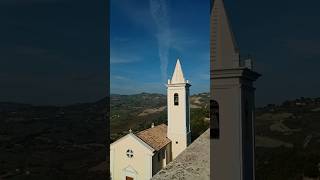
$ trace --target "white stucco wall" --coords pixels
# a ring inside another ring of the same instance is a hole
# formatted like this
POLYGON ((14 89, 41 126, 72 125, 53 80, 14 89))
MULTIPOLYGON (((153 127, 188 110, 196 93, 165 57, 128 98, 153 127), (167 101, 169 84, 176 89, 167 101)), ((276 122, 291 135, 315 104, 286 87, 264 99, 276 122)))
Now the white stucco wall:
POLYGON ((151 150, 149 149, 135 138, 133 136, 135 135, 128 135, 120 139, 114 143, 110 147, 110 168, 111 176, 113 180, 125 180, 126 175, 134 178, 134 180, 149 180, 152 176, 152 158, 153 154, 151 150), (132 158, 127 157, 126 152, 129 148, 132 150, 134 155, 132 158))
POLYGON ((189 98, 185 98, 189 96, 189 88, 187 84, 183 83, 179 84, 168 84, 167 94, 168 126, 168 137, 172 142, 172 157, 173 159, 184 150, 191 141, 190 131, 190 121, 189 102, 189 98), (179 105, 174 105, 174 94, 177 93, 179 98, 179 105))

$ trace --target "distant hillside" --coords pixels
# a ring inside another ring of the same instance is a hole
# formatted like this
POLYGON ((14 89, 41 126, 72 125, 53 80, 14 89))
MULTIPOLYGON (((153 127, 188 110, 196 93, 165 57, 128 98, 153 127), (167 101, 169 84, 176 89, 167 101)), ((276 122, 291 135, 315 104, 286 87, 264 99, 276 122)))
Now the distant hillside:
MULTIPOLYGON (((166 108, 167 104, 166 95, 161 94, 141 93, 142 94, 128 95, 111 95, 110 99, 111 113, 110 119, 111 133, 111 140, 113 141, 126 134, 130 128, 137 131, 150 127, 151 123, 159 124, 167 122, 167 113, 166 108)), ((209 100, 209 93, 202 93, 200 94, 193 95, 190 97, 191 107, 191 126, 193 126, 193 138, 197 137, 209 127, 209 112, 208 108, 209 100)))
MULTIPOLYGON (((319 176, 320 164, 320 98, 301 98, 291 101, 287 101, 280 105, 275 105, 271 104, 262 108, 257 108, 256 113, 256 180, 301 180, 308 177, 312 180, 319 176)), ((161 123, 166 122, 166 96, 159 94, 151 94, 144 93, 140 94, 127 96, 111 96, 111 138, 114 140, 128 133, 128 129, 131 128, 136 131, 149 127, 152 122, 161 123)), ((209 122, 208 117, 208 113, 209 93, 204 93, 191 96, 191 120, 192 130, 195 134, 194 137, 202 133, 202 130, 207 128, 209 122)))
POLYGON ((14 180, 19 179, 68 179, 72 180, 85 179, 104 179, 108 173, 107 169, 96 169, 99 165, 105 163, 106 155, 106 124, 106 115, 107 107, 106 98, 94 103, 77 104, 69 106, 37 106, 15 103, 0 103, 0 179, 10 179, 14 180))
POLYGON ((310 177, 314 178, 320 176, 320 98, 301 98, 291 101, 287 101, 280 105, 271 104, 265 107, 257 109, 256 114, 256 172, 257 180, 271 180, 295 179, 300 180, 306 177, 310 177))
MULTIPOLYGON (((106 155, 105 149, 108 130, 106 126, 107 99, 105 98, 93 103, 76 104, 69 106, 37 106, 15 103, 0 103, 0 179, 105 179, 107 172, 105 159, 106 155)), ((279 105, 271 104, 256 110, 256 180, 302 180, 307 178, 315 180, 320 174, 320 98, 301 98, 294 100, 286 101, 279 105)), ((166 95, 142 93, 134 95, 110 95, 110 108, 111 140, 114 140, 127 133, 131 127, 135 132, 149 127, 152 122, 158 124, 166 122, 166 95)), ((190 96, 191 106, 191 120, 193 139, 202 133, 209 125, 209 93, 203 93, 190 96)))

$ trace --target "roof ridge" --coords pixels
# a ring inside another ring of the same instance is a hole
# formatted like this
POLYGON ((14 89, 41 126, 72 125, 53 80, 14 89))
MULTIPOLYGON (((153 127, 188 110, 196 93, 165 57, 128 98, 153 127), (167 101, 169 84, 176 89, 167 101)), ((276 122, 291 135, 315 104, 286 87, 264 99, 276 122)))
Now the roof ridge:
POLYGON ((138 134, 150 129, 152 129, 162 125, 166 125, 167 126, 166 124, 162 123, 158 125, 156 125, 156 126, 145 129, 134 134, 138 134))

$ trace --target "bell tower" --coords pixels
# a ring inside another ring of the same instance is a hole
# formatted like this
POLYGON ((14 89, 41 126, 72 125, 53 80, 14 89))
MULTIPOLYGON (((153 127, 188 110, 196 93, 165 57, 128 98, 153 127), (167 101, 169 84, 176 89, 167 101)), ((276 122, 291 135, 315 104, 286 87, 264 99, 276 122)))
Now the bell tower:
POLYGON ((216 180, 255 180, 254 155, 255 143, 254 132, 254 119, 255 101, 254 94, 255 90, 253 83, 260 75, 253 70, 252 59, 240 59, 239 50, 235 40, 224 4, 224 0, 212 0, 211 16, 210 23, 210 89, 211 93, 210 106, 210 116, 211 120, 210 124, 211 148, 211 179, 216 180))
POLYGON ((167 95, 168 127, 167 134, 168 138, 172 141, 172 157, 173 159, 183 151, 191 142, 190 118, 189 94, 189 87, 191 86, 187 80, 185 80, 179 58, 176 63, 175 69, 171 79, 168 80, 167 89, 167 95))

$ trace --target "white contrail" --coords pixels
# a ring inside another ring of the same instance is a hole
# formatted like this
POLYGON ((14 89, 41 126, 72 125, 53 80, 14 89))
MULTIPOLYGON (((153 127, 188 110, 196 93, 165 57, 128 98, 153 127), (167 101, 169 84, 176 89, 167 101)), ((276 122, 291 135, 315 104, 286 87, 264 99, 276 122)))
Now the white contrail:
POLYGON ((169 17, 167 7, 167 0, 150 0, 150 10, 153 18, 157 27, 158 32, 156 37, 158 42, 158 50, 161 67, 160 66, 162 77, 162 81, 166 82, 167 78, 167 73, 168 59, 170 44, 170 32, 169 17))

